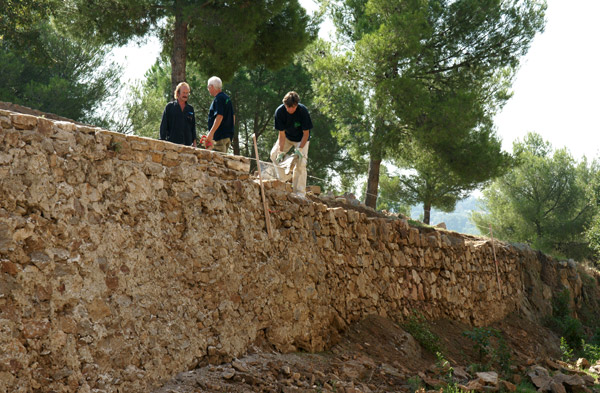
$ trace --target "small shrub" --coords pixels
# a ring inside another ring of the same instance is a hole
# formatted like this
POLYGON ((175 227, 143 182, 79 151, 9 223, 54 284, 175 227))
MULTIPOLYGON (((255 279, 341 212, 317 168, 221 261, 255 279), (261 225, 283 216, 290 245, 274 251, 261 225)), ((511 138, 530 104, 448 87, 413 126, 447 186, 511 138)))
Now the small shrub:
POLYGON ((423 315, 417 312, 413 312, 402 325, 403 329, 412 335, 419 344, 429 351, 434 354, 442 351, 442 347, 440 343, 440 339, 436 334, 432 332, 430 327, 427 321, 423 315))
POLYGON ((471 374, 475 374, 479 372, 482 372, 489 371, 489 366, 478 363, 473 363, 475 364, 471 364, 467 367, 467 371, 471 374))
POLYGON ((407 383, 411 392, 412 393, 414 393, 423 388, 423 383, 420 377, 418 376, 413 376, 407 380, 407 383))
POLYGON ((566 288, 553 297, 552 302, 552 314, 554 318, 563 319, 570 316, 571 311, 570 308, 570 291, 566 288))
MULTIPOLYGON (((582 343, 584 357, 589 360, 592 364, 596 362, 598 360, 600 360, 600 345, 590 344, 592 343, 584 343, 586 342, 582 343)), ((562 348, 562 340, 561 342, 561 350, 562 348)))
POLYGON ((575 350, 579 350, 582 349, 582 341, 584 337, 583 325, 579 320, 571 316, 570 301, 570 293, 568 289, 565 289, 552 298, 552 316, 547 318, 546 321, 547 326, 556 332, 562 337, 564 337, 569 347, 575 350))
POLYGON ((573 351, 570 347, 567 341, 564 337, 561 337, 560 341, 561 359, 564 361, 569 361, 572 357, 573 359, 573 351))
POLYGON ((473 348, 478 354, 478 360, 482 363, 477 366, 488 369, 494 364, 498 365, 505 373, 510 373, 511 355, 510 350, 502 334, 499 330, 492 328, 484 328, 476 328, 471 331, 466 331, 462 334, 473 341, 473 348), (492 338, 495 344, 492 342, 492 338))
POLYGON ((494 361, 499 365, 501 369, 504 373, 508 374, 510 373, 511 359, 512 358, 510 350, 503 336, 501 334, 497 337, 498 345, 494 352, 494 361))
POLYGON ((490 341, 490 337, 498 335, 498 330, 491 328, 482 328, 478 327, 470 331, 466 331, 461 334, 473 341, 473 348, 478 354, 478 359, 481 363, 489 354, 491 349, 490 341))
POLYGON ((436 351, 436 367, 439 375, 443 375, 444 379, 447 383, 451 383, 453 379, 454 370, 451 366, 448 360, 446 360, 442 353, 436 351))

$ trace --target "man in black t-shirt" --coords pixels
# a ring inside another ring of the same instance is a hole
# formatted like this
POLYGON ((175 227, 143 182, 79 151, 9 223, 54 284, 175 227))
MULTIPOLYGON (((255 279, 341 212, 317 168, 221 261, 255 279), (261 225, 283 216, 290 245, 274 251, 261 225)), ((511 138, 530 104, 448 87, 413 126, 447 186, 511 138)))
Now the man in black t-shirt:
POLYGON ((168 103, 164 110, 161 122, 159 136, 160 140, 164 140, 179 144, 196 146, 196 138, 195 116, 193 107, 187 103, 191 89, 187 83, 182 82, 177 85, 174 94, 175 101, 168 103))
POLYGON ((213 149, 227 154, 228 150, 234 137, 234 132, 235 116, 232 102, 229 96, 222 92, 222 82, 220 78, 213 76, 208 80, 207 87, 209 92, 214 98, 209 110, 208 119, 208 133, 205 144, 208 146, 213 142, 213 149))
POLYGON ((275 128, 279 133, 278 139, 275 143, 270 154, 271 159, 276 165, 280 180, 285 181, 289 180, 291 174, 287 174, 278 165, 283 159, 286 153, 293 148, 298 160, 293 172, 292 183, 294 193, 300 196, 304 197, 306 192, 306 186, 307 174, 306 169, 310 135, 310 131, 313 127, 308 109, 304 105, 299 103, 299 96, 295 91, 289 91, 283 99, 283 104, 278 107, 275 112, 275 128))

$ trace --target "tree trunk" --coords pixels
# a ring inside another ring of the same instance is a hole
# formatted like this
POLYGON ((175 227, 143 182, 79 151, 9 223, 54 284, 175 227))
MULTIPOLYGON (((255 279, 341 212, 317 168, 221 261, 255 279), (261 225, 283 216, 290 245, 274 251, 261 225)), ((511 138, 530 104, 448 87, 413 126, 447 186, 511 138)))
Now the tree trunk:
POLYGON ((375 154, 372 151, 371 156, 369 163, 368 175, 366 196, 365 201, 366 206, 370 207, 375 209, 378 195, 378 187, 380 170, 381 160, 382 162, 380 151, 379 154, 375 154))
POLYGON ((236 133, 232 141, 233 154, 239 156, 240 154, 239 134, 239 130, 238 133, 236 133))
POLYGON ((180 3, 180 1, 176 1, 175 22, 173 38, 173 50, 171 58, 171 63, 172 71, 171 78, 172 92, 174 92, 177 85, 181 82, 185 81, 186 77, 186 71, 187 51, 186 53, 187 44, 188 24, 185 19, 183 13, 183 8, 180 3))
POLYGON ((431 206, 431 203, 424 202, 423 209, 424 214, 423 223, 429 225, 430 225, 431 206))

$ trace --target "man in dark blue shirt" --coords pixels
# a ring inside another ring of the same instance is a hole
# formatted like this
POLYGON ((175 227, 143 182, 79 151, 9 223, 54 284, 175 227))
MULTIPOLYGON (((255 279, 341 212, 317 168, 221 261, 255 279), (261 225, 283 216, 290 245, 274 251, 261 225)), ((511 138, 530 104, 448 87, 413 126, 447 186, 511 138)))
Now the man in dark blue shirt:
POLYGON ((208 134, 205 143, 208 149, 213 144, 212 148, 217 151, 227 153, 234 136, 235 115, 231 99, 222 90, 222 82, 220 78, 214 76, 209 79, 207 88, 211 96, 215 97, 210 107, 208 117, 208 134))
POLYGON ((190 89, 187 83, 183 82, 178 84, 174 93, 175 101, 169 103, 165 107, 162 118, 160 128, 159 138, 174 143, 186 145, 192 145, 196 148, 196 138, 195 116, 193 107, 187 103, 190 93, 190 89))
POLYGON ((310 131, 313 127, 308 109, 304 105, 299 103, 299 96, 295 91, 289 91, 283 99, 283 104, 278 107, 275 112, 275 128, 279 133, 278 139, 275 143, 270 154, 271 159, 276 165, 280 180, 285 181, 289 180, 290 174, 286 174, 284 170, 278 166, 288 151, 293 148, 298 160, 293 172, 292 184, 294 193, 300 196, 304 197, 306 192, 306 186, 307 174, 306 169, 310 135, 310 131))

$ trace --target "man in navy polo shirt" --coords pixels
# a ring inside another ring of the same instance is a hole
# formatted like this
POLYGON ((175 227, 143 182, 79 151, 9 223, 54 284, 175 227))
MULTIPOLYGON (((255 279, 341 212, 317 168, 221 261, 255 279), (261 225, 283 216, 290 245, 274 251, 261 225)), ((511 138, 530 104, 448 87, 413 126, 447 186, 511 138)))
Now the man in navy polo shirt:
POLYGON ((313 127, 310 115, 307 108, 302 104, 299 103, 299 96, 295 91, 289 91, 283 99, 283 104, 278 107, 275 112, 275 128, 279 133, 278 139, 275 143, 270 154, 271 159, 276 165, 280 180, 286 181, 290 178, 290 174, 286 175, 284 170, 277 165, 283 160, 286 153, 293 148, 298 160, 293 172, 292 184, 294 194, 304 197, 306 193, 306 186, 307 174, 306 169, 310 135, 310 131, 313 127))
POLYGON ((196 146, 196 136, 195 116, 193 107, 187 103, 191 89, 187 83, 182 82, 177 85, 174 94, 175 101, 168 103, 164 110, 161 122, 159 136, 160 140, 164 140, 179 144, 196 146))
POLYGON ((235 115, 231 99, 222 90, 222 82, 220 78, 213 76, 208 81, 208 91, 214 98, 209 110, 208 119, 208 133, 205 144, 209 149, 212 142, 212 148, 217 151, 227 153, 234 135, 235 115))

